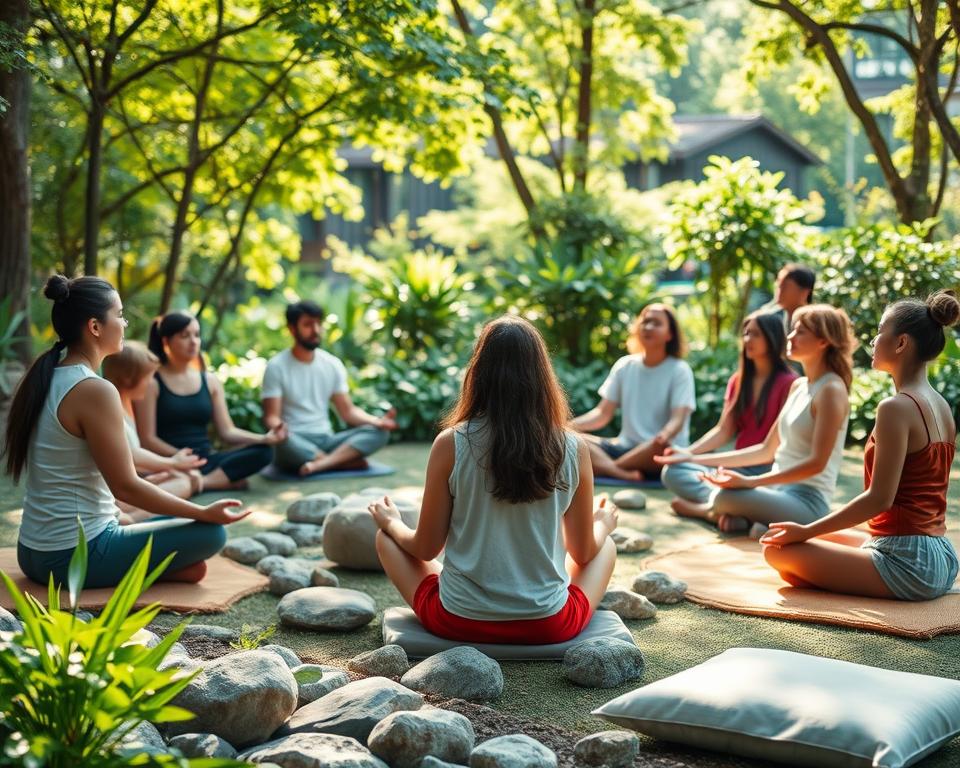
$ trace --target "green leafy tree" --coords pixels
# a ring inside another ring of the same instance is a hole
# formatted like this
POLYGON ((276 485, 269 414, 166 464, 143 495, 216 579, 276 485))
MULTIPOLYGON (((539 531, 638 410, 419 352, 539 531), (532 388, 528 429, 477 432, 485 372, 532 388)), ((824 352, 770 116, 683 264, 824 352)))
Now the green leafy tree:
POLYGON ((748 157, 734 161, 712 155, 703 182, 688 185, 677 194, 671 207, 664 245, 671 266, 678 267, 691 260, 699 267, 698 288, 702 290, 703 303, 708 319, 710 346, 717 346, 725 331, 735 333, 742 323, 754 285, 770 277, 780 265, 797 257, 802 223, 811 213, 810 206, 800 203, 790 191, 778 188, 783 173, 760 172, 758 162, 748 157))

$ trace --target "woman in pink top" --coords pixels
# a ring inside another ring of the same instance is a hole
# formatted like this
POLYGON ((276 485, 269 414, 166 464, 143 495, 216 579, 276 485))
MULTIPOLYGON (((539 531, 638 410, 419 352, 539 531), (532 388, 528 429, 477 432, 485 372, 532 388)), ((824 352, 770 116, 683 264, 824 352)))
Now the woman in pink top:
MULTIPOLYGON (((739 449, 762 443, 781 410, 793 382, 797 377, 786 361, 786 336, 781 316, 772 313, 756 312, 746 318, 742 327, 742 346, 738 370, 729 379, 719 422, 686 450, 666 449, 662 483, 677 496, 670 505, 678 515, 702 518, 710 509, 716 490, 700 477, 707 468, 695 463, 695 456, 716 450, 735 438, 735 448, 739 449)), ((769 470, 769 464, 740 468, 745 474, 759 474, 769 470)))

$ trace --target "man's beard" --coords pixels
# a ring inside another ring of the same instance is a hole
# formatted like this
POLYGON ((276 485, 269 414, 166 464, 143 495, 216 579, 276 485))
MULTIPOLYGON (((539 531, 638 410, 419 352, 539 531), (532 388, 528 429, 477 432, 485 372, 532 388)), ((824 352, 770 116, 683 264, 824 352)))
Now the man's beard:
POLYGON ((314 351, 319 348, 320 344, 319 339, 306 339, 297 334, 296 337, 297 344, 309 351, 314 351))

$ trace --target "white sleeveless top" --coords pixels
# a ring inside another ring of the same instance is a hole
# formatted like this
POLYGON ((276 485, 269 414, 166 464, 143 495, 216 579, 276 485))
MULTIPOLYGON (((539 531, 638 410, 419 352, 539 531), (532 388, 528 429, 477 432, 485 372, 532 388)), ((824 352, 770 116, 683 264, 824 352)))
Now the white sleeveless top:
MULTIPOLYGON (((828 372, 811 385, 806 377, 799 378, 780 413, 779 430, 780 445, 775 454, 773 472, 788 469, 806 460, 811 456, 814 431, 814 420, 811 410, 812 401, 818 391, 829 381, 844 382, 836 373, 828 372)), ((849 409, 838 431, 830 457, 824 469, 819 473, 798 483, 817 490, 829 506, 835 492, 849 418, 849 409)))
POLYGON ((545 499, 523 504, 513 504, 496 500, 489 489, 491 480, 484 466, 487 447, 482 422, 471 422, 454 428, 455 444, 455 463, 448 482, 453 504, 439 587, 441 603, 450 613, 470 619, 490 620, 536 619, 554 615, 564 607, 568 594, 569 577, 565 567, 565 550, 562 532, 563 517, 578 487, 579 473, 577 438, 571 433, 565 433, 566 455, 558 476, 564 490, 557 489, 545 499))
POLYGON ((86 441, 69 433, 58 420, 57 413, 61 401, 79 382, 98 375, 85 365, 55 367, 51 386, 30 442, 27 458, 25 492, 19 541, 29 548, 40 551, 57 551, 75 547, 78 541, 77 520, 78 514, 88 541, 96 537, 116 518, 118 511, 115 500, 91 455, 86 441))
POLYGON ((124 412, 124 434, 131 451, 142 447, 138 434, 134 419, 124 412))

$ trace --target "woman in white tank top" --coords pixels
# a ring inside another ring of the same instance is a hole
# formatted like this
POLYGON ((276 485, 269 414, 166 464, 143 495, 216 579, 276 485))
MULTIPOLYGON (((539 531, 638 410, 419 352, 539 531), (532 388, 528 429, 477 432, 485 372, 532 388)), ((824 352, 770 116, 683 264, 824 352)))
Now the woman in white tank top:
POLYGON ((172 496, 137 475, 124 433, 123 414, 117 389, 96 374, 105 357, 122 349, 125 322, 119 295, 107 281, 94 277, 67 278, 57 275, 48 280, 44 293, 53 303, 52 322, 59 341, 35 361, 18 388, 11 409, 5 444, 6 469, 16 483, 25 472, 26 486, 18 545, 18 561, 22 571, 31 579, 45 585, 50 577, 61 584, 79 539, 78 520, 88 543, 87 587, 116 586, 152 535, 151 569, 175 552, 161 579, 197 582, 206 572, 205 560, 222 548, 226 537, 223 525, 243 517, 238 501, 225 499, 203 507, 172 496), (118 525, 116 499, 170 519, 125 526, 118 525))
MULTIPOLYGON (((794 383, 778 418, 761 444, 738 450, 698 455, 697 463, 717 468, 716 472, 702 477, 718 489, 702 517, 717 524, 723 532, 744 532, 754 524, 761 524, 753 534, 760 535, 770 523, 787 521, 809 523, 828 514, 839 473, 849 414, 849 388, 852 378, 852 351, 855 343, 851 323, 843 310, 819 304, 803 306, 794 312, 792 329, 788 336, 787 358, 801 363, 805 375, 794 383), (770 472, 749 476, 729 469, 772 462, 770 472)), ((688 461, 691 457, 683 452, 657 457, 664 465, 688 461)))
POLYGON ((389 498, 369 507, 378 525, 377 550, 386 573, 429 632, 455 640, 537 644, 563 642, 580 633, 605 593, 617 556, 610 534, 616 525, 617 510, 604 502, 594 511, 592 466, 585 444, 565 428, 570 411, 554 374, 542 339, 534 327, 521 318, 503 317, 486 325, 475 346, 457 405, 434 443, 428 462, 422 509, 416 531, 406 526, 389 498), (445 549, 443 566, 435 559, 445 549))

